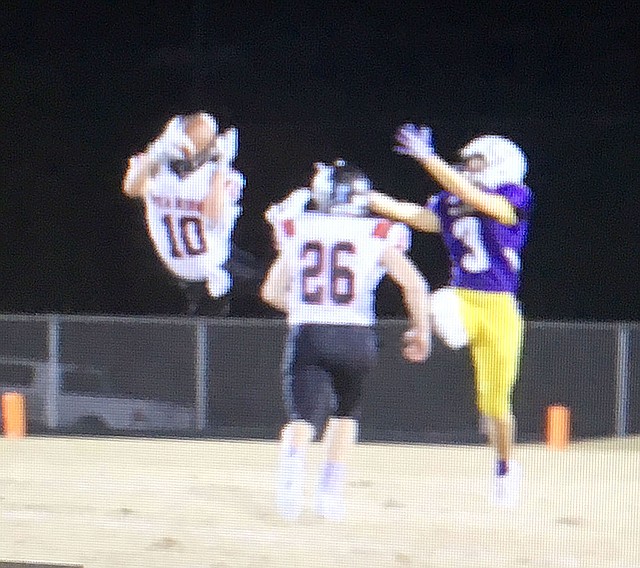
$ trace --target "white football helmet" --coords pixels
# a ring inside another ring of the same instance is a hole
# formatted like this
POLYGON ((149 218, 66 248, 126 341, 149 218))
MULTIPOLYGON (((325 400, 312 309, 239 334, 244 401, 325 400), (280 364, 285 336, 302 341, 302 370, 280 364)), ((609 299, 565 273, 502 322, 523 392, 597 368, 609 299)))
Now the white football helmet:
POLYGON ((345 163, 343 160, 337 159, 332 166, 321 162, 315 164, 316 171, 311 181, 311 196, 320 212, 337 215, 365 216, 368 212, 369 193, 371 189, 371 182, 361 170, 345 163))
POLYGON ((483 157, 486 163, 486 167, 479 171, 469 171, 462 167, 462 172, 473 182, 490 189, 495 189, 501 185, 508 183, 523 184, 527 171, 527 159, 522 149, 509 139, 495 135, 483 135, 472 140, 461 149, 459 153, 463 160, 468 160, 474 157, 483 157))

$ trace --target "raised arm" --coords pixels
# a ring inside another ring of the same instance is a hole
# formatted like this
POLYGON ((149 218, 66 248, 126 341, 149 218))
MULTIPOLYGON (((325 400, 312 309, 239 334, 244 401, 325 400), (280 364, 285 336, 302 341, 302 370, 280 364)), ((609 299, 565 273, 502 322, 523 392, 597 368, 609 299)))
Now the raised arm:
POLYGON ((514 225, 517 221, 517 214, 515 209, 505 197, 485 191, 474 184, 438 155, 435 152, 432 139, 432 133, 430 128, 407 124, 400 128, 396 135, 398 146, 394 149, 399 153, 413 157, 427 172, 432 178, 448 192, 458 197, 464 202, 480 212, 495 219, 505 225, 514 225))
POLYGON ((203 204, 203 214, 210 221, 215 224, 222 222, 227 218, 227 213, 230 208, 236 206, 241 196, 244 185, 244 176, 236 170, 228 167, 222 166, 217 169, 211 178, 209 194, 205 197, 203 204))
POLYGON ((387 247, 380 262, 386 269, 388 275, 396 284, 400 288, 409 321, 409 328, 405 335, 405 345, 403 351, 403 355, 408 361, 416 363, 424 361, 430 353, 431 347, 431 337, 429 311, 429 286, 412 261, 401 251, 395 247, 387 247))

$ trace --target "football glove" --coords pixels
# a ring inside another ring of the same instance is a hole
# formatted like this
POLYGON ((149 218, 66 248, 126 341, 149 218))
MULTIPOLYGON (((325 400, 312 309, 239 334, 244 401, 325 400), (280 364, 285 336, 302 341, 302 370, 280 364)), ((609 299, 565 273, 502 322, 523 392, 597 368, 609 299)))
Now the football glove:
POLYGON ((432 133, 432 129, 426 126, 417 126, 413 124, 405 124, 397 130, 395 138, 397 144, 394 148, 394 151, 402 155, 410 156, 418 160, 427 158, 433 156, 435 152, 432 133))

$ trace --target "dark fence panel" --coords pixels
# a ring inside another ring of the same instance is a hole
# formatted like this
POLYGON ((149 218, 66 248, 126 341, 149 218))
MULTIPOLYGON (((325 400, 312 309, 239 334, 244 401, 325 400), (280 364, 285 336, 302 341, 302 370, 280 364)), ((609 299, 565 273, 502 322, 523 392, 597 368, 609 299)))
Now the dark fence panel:
POLYGON ((574 437, 605 436, 615 433, 615 392, 617 337, 615 327, 609 326, 531 322, 527 327, 520 379, 514 395, 516 412, 520 430, 524 433, 538 433, 541 439, 544 431, 545 410, 548 405, 558 403, 568 406, 572 413, 572 430, 574 437))
POLYGON ((210 415, 209 424, 212 434, 220 436, 271 438, 276 437, 285 419, 281 393, 281 376, 280 367, 287 329, 284 322, 268 320, 253 320, 217 324, 213 323, 208 326, 209 380, 209 405, 210 415))
POLYGON ((43 319, 32 320, 22 319, 13 320, 13 319, 0 320, 0 357, 4 359, 13 358, 20 358, 44 361, 48 355, 47 330, 47 321, 43 319))
MULTIPOLYGON (((194 404, 197 390, 197 319, 89 318, 60 316, 60 359, 65 391, 106 394, 194 404)), ((543 440, 546 407, 557 402, 571 407, 574 438, 615 434, 616 382, 619 324, 528 322, 521 371, 513 397, 520 439, 543 440)), ((479 442, 471 362, 467 348, 454 352, 435 340, 433 355, 425 364, 410 365, 400 357, 400 344, 405 322, 382 319, 378 326, 380 351, 378 365, 364 387, 361 439, 442 442, 479 442)), ((208 401, 208 426, 204 433, 215 436, 274 438, 285 420, 281 389, 281 362, 287 331, 284 320, 202 319, 207 331, 206 348, 208 401)), ((0 319, 0 362, 4 357, 3 370, 9 372, 15 367, 17 384, 26 382, 35 367, 32 363, 11 363, 20 360, 44 363, 48 357, 47 318, 25 319, 0 319)), ((640 326, 631 326, 629 352, 629 432, 640 433, 640 326)))
MULTIPOLYGON (((432 357, 422 365, 407 364, 400 356, 400 337, 405 327, 403 322, 385 321, 379 325, 380 350, 379 363, 364 389, 361 437, 366 440, 430 441, 437 442, 480 442, 474 398, 473 374, 468 350, 451 351, 436 340, 432 357)), ((548 405, 561 402, 571 408, 574 437, 602 436, 614 434, 615 382, 617 338, 612 327, 555 325, 535 323, 528 324, 520 377, 514 393, 514 409, 518 418, 519 438, 525 440, 543 440, 545 412, 548 405)), ((222 435, 272 437, 285 419, 280 391, 280 363, 286 330, 283 322, 254 322, 238 326, 209 327, 211 371, 210 380, 210 405, 212 432, 222 435)))
POLYGON ((384 321, 378 326, 380 353, 378 366, 369 381, 365 386, 361 432, 362 439, 369 440, 444 441, 474 441, 477 437, 477 415, 474 404, 472 372, 467 350, 451 351, 436 340, 432 356, 423 364, 409 364, 400 356, 401 336, 407 326, 402 322, 384 321))
POLYGON ((629 371, 629 408, 628 423, 629 433, 640 434, 640 328, 635 328, 630 331, 630 337, 629 346, 630 350, 629 371))
POLYGON ((60 358, 65 375, 63 383, 66 390, 99 392, 103 394, 125 395, 140 398, 150 398, 172 402, 194 404, 196 395, 195 378, 195 324, 186 325, 163 322, 138 322, 134 320, 106 320, 64 321, 60 323, 60 358))

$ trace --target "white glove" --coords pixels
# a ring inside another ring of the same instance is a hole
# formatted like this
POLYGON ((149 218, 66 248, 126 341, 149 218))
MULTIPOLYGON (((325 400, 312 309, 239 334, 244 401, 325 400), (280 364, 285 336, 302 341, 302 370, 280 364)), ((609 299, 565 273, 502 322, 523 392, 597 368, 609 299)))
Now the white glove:
POLYGON ((306 188, 302 188, 293 191, 288 197, 281 202, 272 205, 265 211, 265 218, 270 224, 275 226, 280 219, 291 216, 295 216, 302 212, 311 198, 311 191, 306 188))
POLYGON ((238 150, 238 133, 236 128, 230 127, 221 134, 216 137, 216 146, 215 148, 219 161, 224 164, 231 164, 236 158, 238 150))
POLYGON ((162 134, 149 145, 146 152, 147 156, 151 163, 156 164, 166 163, 172 160, 183 159, 186 157, 185 153, 192 155, 196 152, 193 143, 189 137, 185 134, 179 117, 174 117, 167 125, 162 134))

